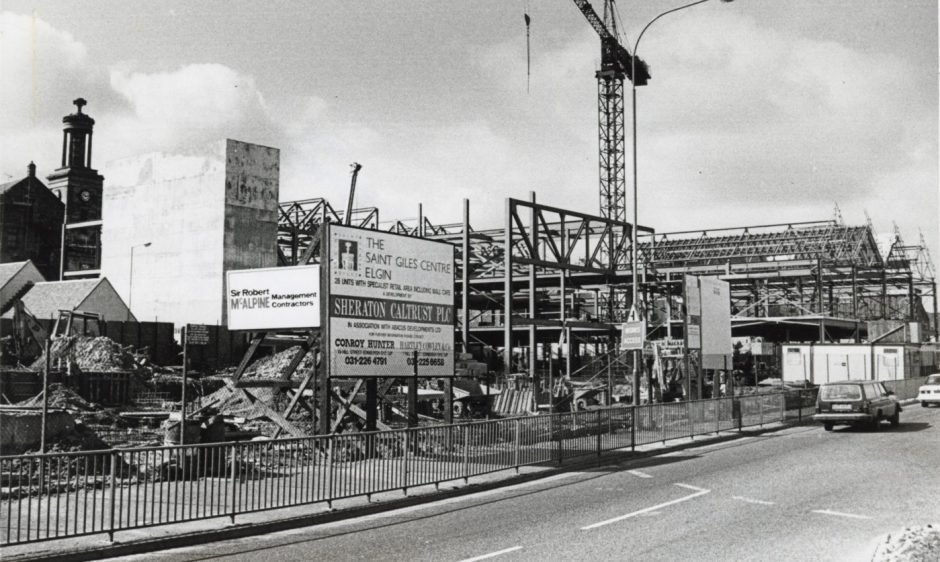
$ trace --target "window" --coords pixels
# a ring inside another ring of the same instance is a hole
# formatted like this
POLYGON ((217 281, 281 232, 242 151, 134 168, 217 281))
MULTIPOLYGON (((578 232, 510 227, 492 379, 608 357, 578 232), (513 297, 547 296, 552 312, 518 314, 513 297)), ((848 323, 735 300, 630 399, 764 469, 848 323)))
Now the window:
POLYGON ((835 384, 833 385, 824 385, 820 390, 820 395, 821 399, 830 401, 835 400, 858 400, 862 399, 861 386, 853 384, 835 384))

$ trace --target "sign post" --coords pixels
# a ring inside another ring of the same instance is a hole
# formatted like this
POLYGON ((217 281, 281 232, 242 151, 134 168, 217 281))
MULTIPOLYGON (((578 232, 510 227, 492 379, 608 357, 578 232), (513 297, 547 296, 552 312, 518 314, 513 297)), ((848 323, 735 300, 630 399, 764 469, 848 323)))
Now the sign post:
POLYGON ((645 320, 642 320, 640 311, 636 303, 633 303, 626 322, 621 327, 621 350, 631 350, 634 359, 632 385, 632 401, 634 406, 640 406, 640 382, 642 367, 642 350, 645 342, 646 330, 646 325, 645 320))

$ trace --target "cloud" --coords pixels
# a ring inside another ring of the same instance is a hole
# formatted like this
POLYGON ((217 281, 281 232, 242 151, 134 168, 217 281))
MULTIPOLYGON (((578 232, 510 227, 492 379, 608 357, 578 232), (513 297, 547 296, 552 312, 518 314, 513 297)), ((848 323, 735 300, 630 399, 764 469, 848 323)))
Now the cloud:
POLYGON ((114 127, 118 134, 112 135, 120 144, 140 147, 144 145, 165 150, 195 145, 221 138, 232 137, 259 143, 271 143, 278 137, 267 112, 264 100, 252 77, 243 75, 228 67, 218 64, 189 64, 172 71, 152 73, 112 70, 110 74, 110 86, 127 101, 131 110, 129 114, 119 116, 120 120, 114 127))
POLYGON ((0 16, 2 35, 0 53, 4 78, 0 87, 0 102, 4 108, 4 119, 0 123, 0 170, 14 177, 21 176, 28 161, 35 160, 42 175, 57 167, 61 140, 61 117, 75 110, 71 103, 73 98, 84 97, 90 102, 85 111, 96 119, 95 164, 99 169, 108 160, 156 150, 182 150, 226 137, 277 146, 283 137, 280 129, 269 116, 265 101, 252 77, 220 64, 186 64, 172 71, 150 72, 135 70, 127 62, 115 68, 105 68, 89 60, 86 46, 68 33, 54 28, 39 18, 3 12, 0 16))
POLYGON ((0 172, 18 177, 25 175, 26 164, 33 159, 42 171, 49 172, 59 164, 61 129, 61 117, 74 109, 70 101, 79 96, 99 100, 108 97, 108 88, 100 86, 100 71, 89 63, 85 46, 68 33, 54 28, 39 18, 2 12, 0 16, 0 68, 3 78, 0 82, 0 103, 4 116, 0 123, 0 172))

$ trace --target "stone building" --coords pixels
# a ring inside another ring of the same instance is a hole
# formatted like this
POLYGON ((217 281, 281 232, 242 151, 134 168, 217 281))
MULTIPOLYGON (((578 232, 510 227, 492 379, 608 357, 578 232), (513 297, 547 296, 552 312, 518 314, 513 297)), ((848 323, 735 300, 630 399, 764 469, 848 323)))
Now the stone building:
POLYGON ((54 280, 59 278, 61 236, 65 205, 46 186, 36 175, 36 165, 29 163, 27 177, 0 185, 0 263, 9 263, 30 261, 42 274, 44 278, 54 280))

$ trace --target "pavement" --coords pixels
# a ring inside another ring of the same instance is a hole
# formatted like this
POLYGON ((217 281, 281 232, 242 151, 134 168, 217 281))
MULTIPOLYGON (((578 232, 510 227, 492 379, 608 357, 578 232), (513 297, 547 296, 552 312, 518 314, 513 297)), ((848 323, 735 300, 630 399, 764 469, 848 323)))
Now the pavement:
MULTIPOLYGON (((4 547, 0 553, 5 562, 20 562, 39 560, 79 561, 127 556, 298 529, 362 517, 426 503, 464 496, 508 486, 534 481, 569 472, 664 455, 690 448, 736 440, 744 436, 750 437, 791 427, 792 423, 772 423, 762 427, 680 439, 636 447, 634 451, 627 449, 606 452, 601 455, 567 459, 560 464, 527 466, 469 478, 466 483, 462 479, 443 483, 438 487, 432 485, 409 488, 406 495, 398 491, 334 501, 331 506, 321 503, 239 515, 234 524, 227 518, 217 518, 117 532, 113 543, 104 534, 4 547)), ((901 404, 911 404, 914 400, 906 400, 901 404)))

